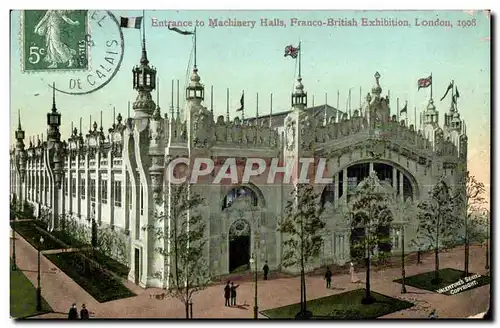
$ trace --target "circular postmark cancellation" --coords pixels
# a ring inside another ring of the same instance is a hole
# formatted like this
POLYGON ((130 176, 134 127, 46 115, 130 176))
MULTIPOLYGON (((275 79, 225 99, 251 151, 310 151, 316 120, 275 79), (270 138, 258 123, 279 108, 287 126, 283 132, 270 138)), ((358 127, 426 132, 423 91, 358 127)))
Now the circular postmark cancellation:
POLYGON ((118 71, 123 60, 124 48, 124 39, 120 24, 114 15, 110 11, 100 10, 23 10, 21 16, 21 65, 24 73, 34 73, 50 87, 55 83, 55 89, 60 92, 72 95, 83 95, 91 93, 104 87, 112 80, 118 71))

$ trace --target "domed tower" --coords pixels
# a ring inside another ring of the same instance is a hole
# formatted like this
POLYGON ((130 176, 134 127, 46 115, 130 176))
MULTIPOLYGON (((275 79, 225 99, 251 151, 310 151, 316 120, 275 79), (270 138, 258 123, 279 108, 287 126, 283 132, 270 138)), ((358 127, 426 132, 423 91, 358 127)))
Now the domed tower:
POLYGON ((424 135, 435 147, 435 135, 436 131, 443 130, 439 126, 439 113, 436 109, 433 99, 431 97, 428 104, 423 116, 423 125, 424 135))
MULTIPOLYGON (((156 88, 156 75, 157 71, 154 67, 150 67, 146 49, 145 35, 143 34, 142 49, 142 54, 139 65, 134 67, 132 71, 133 73, 133 87, 138 93, 136 100, 133 104, 133 108, 135 112, 135 119, 149 118, 155 109, 155 104, 150 93, 156 88)), ((144 27, 142 32, 144 33, 144 27)))
POLYGON ((380 123, 388 121, 390 116, 390 111, 387 99, 381 98, 382 90, 380 83, 380 78, 381 76, 379 72, 376 72, 374 76, 376 81, 375 85, 372 88, 372 96, 367 95, 366 99, 368 103, 367 113, 368 115, 368 121, 372 124, 380 123))

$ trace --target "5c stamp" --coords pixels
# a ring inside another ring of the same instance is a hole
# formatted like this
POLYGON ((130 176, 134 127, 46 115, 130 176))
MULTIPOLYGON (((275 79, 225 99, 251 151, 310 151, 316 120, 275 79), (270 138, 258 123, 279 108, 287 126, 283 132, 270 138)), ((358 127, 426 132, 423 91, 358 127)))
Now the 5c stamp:
POLYGON ((27 73, 35 73, 45 83, 51 87, 55 83, 57 91, 68 94, 77 95, 89 94, 100 89, 109 83, 119 70, 123 59, 124 47, 124 39, 118 20, 111 12, 103 10, 24 10, 21 15, 21 23, 20 36, 22 52, 21 56, 22 72, 27 73))

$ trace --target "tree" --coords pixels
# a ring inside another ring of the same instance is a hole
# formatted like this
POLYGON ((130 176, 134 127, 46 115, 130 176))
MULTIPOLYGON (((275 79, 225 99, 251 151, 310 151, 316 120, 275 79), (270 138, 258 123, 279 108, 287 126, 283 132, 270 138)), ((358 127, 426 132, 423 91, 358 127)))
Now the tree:
POLYGON ((435 274, 432 283, 436 284, 440 282, 439 273, 439 251, 440 241, 452 238, 455 231, 456 221, 453 214, 454 202, 450 195, 449 187, 444 182, 442 178, 432 188, 427 199, 421 201, 417 206, 417 216, 419 223, 417 233, 420 239, 425 239, 434 250, 435 256, 435 274))
POLYGON ((351 233, 360 229, 364 229, 364 234, 358 234, 353 246, 355 248, 362 249, 365 255, 366 279, 365 295, 362 300, 362 304, 369 304, 373 303, 374 299, 371 295, 370 286, 370 256, 374 254, 375 249, 386 243, 388 238, 383 234, 380 233, 383 228, 390 226, 392 217, 389 205, 388 195, 381 185, 374 171, 372 171, 369 176, 360 183, 357 188, 353 199, 350 203, 348 212, 350 217, 351 225, 351 233))
MULTIPOLYGON (((170 216, 163 212, 155 213, 158 224, 153 228, 159 240, 170 239, 170 250, 160 247, 155 250, 163 256, 170 258, 169 275, 168 273, 169 285, 165 292, 169 295, 178 299, 185 304, 186 318, 189 318, 189 308, 192 303, 193 295, 206 288, 210 280, 207 264, 203 253, 207 241, 205 235, 205 224, 197 211, 198 207, 204 204, 204 199, 192 192, 188 181, 181 184, 171 186, 171 195, 170 216), (166 219, 170 221, 170 230, 165 232, 166 219)), ((155 275, 161 279, 167 278, 160 272, 155 275)))
POLYGON ((469 171, 467 171, 464 178, 465 185, 463 189, 459 190, 454 198, 456 207, 461 215, 463 216, 464 232, 464 253, 465 257, 464 262, 464 266, 465 276, 468 276, 469 270, 469 246, 471 238, 470 232, 475 230, 471 228, 471 224, 475 226, 475 222, 471 220, 484 204, 485 200, 483 196, 485 191, 485 187, 483 183, 476 180, 475 176, 471 175, 469 171))
POLYGON ((323 245, 322 231, 326 225, 321 216, 323 209, 318 202, 320 195, 315 193, 312 185, 306 184, 297 184, 291 194, 294 199, 288 201, 285 208, 285 212, 279 223, 278 230, 286 236, 283 245, 284 249, 282 257, 282 265, 286 267, 299 266, 301 274, 301 311, 297 314, 296 318, 308 318, 313 314, 306 309, 306 302, 305 268, 313 259, 318 257, 323 245))

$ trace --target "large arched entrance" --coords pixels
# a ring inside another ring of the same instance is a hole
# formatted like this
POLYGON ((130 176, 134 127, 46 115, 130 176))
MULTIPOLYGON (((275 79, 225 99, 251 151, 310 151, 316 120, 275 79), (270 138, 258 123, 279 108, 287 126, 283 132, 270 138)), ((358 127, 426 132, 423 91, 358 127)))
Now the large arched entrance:
POLYGON ((250 255, 250 224, 246 220, 240 219, 234 222, 231 226, 229 230, 229 272, 238 272, 245 271, 249 269, 250 255))

